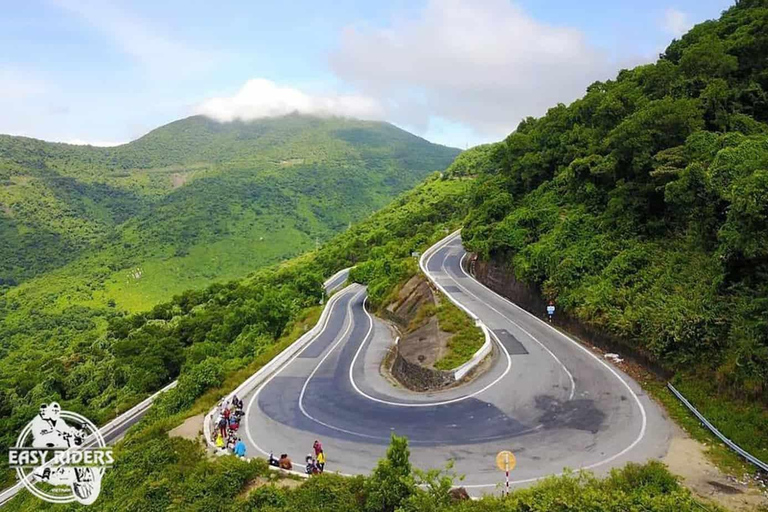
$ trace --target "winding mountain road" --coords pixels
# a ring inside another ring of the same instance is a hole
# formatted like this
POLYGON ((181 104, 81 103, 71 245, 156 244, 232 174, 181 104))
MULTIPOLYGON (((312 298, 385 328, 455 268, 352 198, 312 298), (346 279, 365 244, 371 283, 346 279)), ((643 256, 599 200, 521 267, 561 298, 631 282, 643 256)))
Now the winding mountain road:
POLYGON ((330 299, 324 325, 312 341, 245 398, 246 408, 245 431, 251 455, 288 452, 299 465, 317 438, 323 441, 330 470, 348 474, 368 473, 385 454, 391 432, 409 437, 412 463, 421 468, 441 467, 453 459, 455 472, 466 476, 461 485, 479 491, 491 491, 504 478, 493 463, 499 450, 510 450, 518 457, 512 484, 525 484, 562 471, 564 467, 592 469, 601 472, 630 461, 641 461, 665 455, 672 428, 659 408, 632 379, 557 330, 488 289, 466 273, 461 264, 466 255, 457 232, 438 243, 424 263, 428 274, 453 298, 481 319, 492 332, 494 355, 489 369, 472 382, 443 392, 415 393, 391 384, 380 372, 381 361, 393 342, 389 326, 367 313, 365 288, 357 284, 348 285, 330 299))

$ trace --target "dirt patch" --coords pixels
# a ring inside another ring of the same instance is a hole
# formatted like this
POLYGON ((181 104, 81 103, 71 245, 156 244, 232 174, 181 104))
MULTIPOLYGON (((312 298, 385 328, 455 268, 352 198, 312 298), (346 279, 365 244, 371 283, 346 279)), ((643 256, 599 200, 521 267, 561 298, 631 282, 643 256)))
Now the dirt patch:
POLYGON ((398 345, 398 352, 407 362, 429 369, 434 369, 434 364, 444 356, 447 351, 447 346, 452 334, 442 331, 435 315, 435 308, 438 302, 427 280, 421 274, 411 278, 400 290, 396 300, 386 307, 385 314, 397 327, 402 334, 398 345))
POLYGON ((698 496, 730 510, 741 511, 754 510, 760 506, 768 506, 768 497, 757 489, 749 487, 724 474, 712 463, 707 458, 705 445, 689 437, 682 429, 676 428, 668 452, 663 461, 669 468, 671 472, 681 477, 685 486, 698 496))
POLYGON ((189 418, 181 424, 168 432, 169 437, 179 437, 191 440, 197 440, 202 434, 203 430, 204 414, 200 414, 189 418))
POLYGON ((189 178, 191 173, 174 173, 170 175, 172 189, 176 189, 186 184, 189 178))
POLYGON ((432 317, 423 325, 401 337, 399 345, 399 352, 402 357, 411 362, 427 368, 433 368, 434 364, 442 357, 446 350, 447 341, 448 335, 440 331, 436 317, 432 317))
POLYGON ((398 352, 406 361, 422 367, 431 369, 436 361, 442 356, 446 349, 448 334, 440 331, 437 319, 434 315, 436 300, 428 283, 422 276, 417 275, 405 283, 398 294, 397 299, 386 307, 385 313, 396 325, 401 334, 398 346, 398 352))

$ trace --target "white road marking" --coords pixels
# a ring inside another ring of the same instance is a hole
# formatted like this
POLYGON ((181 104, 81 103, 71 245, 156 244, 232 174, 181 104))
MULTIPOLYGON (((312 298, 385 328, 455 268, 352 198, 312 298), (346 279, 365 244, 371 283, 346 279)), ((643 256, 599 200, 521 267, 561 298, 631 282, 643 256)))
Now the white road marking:
POLYGON ((381 399, 367 394, 359 388, 354 378, 353 372, 356 361, 361 351, 371 334, 374 323, 373 319, 366 307, 367 297, 363 305, 363 309, 369 320, 369 327, 368 332, 358 348, 349 368, 349 378, 352 386, 357 393, 370 400, 387 405, 403 407, 430 407, 450 404, 462 401, 477 396, 496 384, 508 374, 511 369, 511 356, 492 331, 490 333, 507 358, 507 366, 504 372, 497 378, 486 386, 475 392, 452 399, 435 402, 421 402, 417 403, 397 402, 381 399))
MULTIPOLYGON (((634 399, 641 413, 642 418, 640 431, 638 436, 631 444, 621 451, 606 459, 583 467, 580 469, 592 469, 611 462, 627 453, 632 449, 641 441, 645 434, 647 426, 647 415, 644 406, 637 395, 626 381, 611 367, 605 362, 584 347, 579 343, 547 323, 481 283, 472 276, 467 273, 462 266, 462 272, 469 278, 515 308, 523 312, 536 320, 583 351, 604 367, 617 378, 628 391, 634 399)), ((540 477, 510 482, 516 484, 533 482, 546 477, 544 476, 540 477)), ((487 487, 494 487, 496 484, 481 484, 479 485, 468 485, 464 487, 476 488, 487 487)), ((559 473, 556 476, 563 474, 559 473)))
MULTIPOLYGON (((545 345, 524 328, 470 291, 465 287, 447 271, 445 267, 445 258, 440 269, 460 288, 466 293, 472 296, 487 307, 495 312, 515 326, 528 336, 544 350, 557 362, 568 377, 570 382, 570 391, 568 401, 572 400, 575 392, 575 382, 571 373, 567 368, 552 351, 548 349, 545 345)), ((467 253, 465 252, 460 262, 460 268, 465 275, 468 275, 464 269, 462 263, 467 253)), ((427 266, 433 254, 427 260, 427 266)), ((452 238, 449 242, 453 242, 452 238)))
MULTIPOLYGON (((315 338, 311 341, 273 374, 266 379, 262 385, 258 388, 249 401, 245 411, 246 424, 250 416, 250 412, 253 405, 260 392, 277 376, 297 358, 310 346, 314 343, 318 337, 324 333, 327 326, 332 315, 331 311, 324 320, 323 328, 313 337, 315 338)), ((262 453, 268 457, 269 453, 260 447, 253 437, 249 429, 246 427, 246 435, 253 446, 262 453)), ((349 292, 343 291, 335 295, 331 298, 326 306, 328 308, 335 307, 336 302, 349 292)), ((350 289, 357 285, 350 285, 350 289)))
MULTIPOLYGON (((611 367, 580 344, 571 338, 507 299, 484 285, 466 272, 460 263, 462 272, 468 277, 484 288, 490 291, 492 294, 535 319, 558 334, 583 351, 604 367, 618 379, 634 399, 641 413, 642 421, 640 432, 637 438, 628 446, 619 452, 607 458, 592 464, 583 467, 580 469, 592 469, 611 462, 616 459, 622 456, 631 450, 641 441, 645 434, 647 426, 647 417, 646 412, 639 398, 626 381, 611 367)), ((250 417, 250 410, 256 398, 260 392, 269 382, 289 365, 309 346, 315 341, 313 340, 282 367, 265 381, 258 389, 251 398, 246 409, 246 418, 250 417)), ((301 399, 307 386, 309 381, 322 363, 343 339, 351 326, 352 322, 351 315, 351 306, 352 300, 358 296, 360 292, 358 292, 352 298, 348 307, 350 314, 349 320, 350 324, 344 334, 328 352, 323 359, 315 368, 310 376, 305 383, 302 392, 300 399, 300 408, 304 409, 301 403, 301 399)), ((476 298, 485 305, 498 313, 519 328, 528 335, 535 341, 541 345, 539 341, 524 329, 484 301, 459 284, 457 280, 448 274, 451 279, 465 291, 476 298)), ((360 391, 354 383, 354 379, 351 371, 361 348, 370 334, 373 324, 373 320, 367 310, 364 303, 363 308, 371 323, 368 333, 359 348, 350 366, 350 373, 353 386, 360 394, 366 395, 360 391)), ((549 474, 537 477, 519 480, 511 480, 510 483, 515 484, 520 484, 534 482, 553 475, 549 474)), ((491 484, 462 485, 463 487, 470 488, 492 488, 497 486, 496 482, 491 484)), ((269 453, 258 446, 248 429, 245 430, 250 441, 258 450, 267 455, 269 453)), ((331 315, 329 314, 321 331, 316 335, 315 339, 321 335, 325 330, 331 315)), ((458 235, 458 231, 457 234, 446 239, 441 244, 444 245, 453 240, 458 235)), ((337 427, 330 426, 318 421, 318 423, 334 429, 344 431, 344 430, 337 427)), ((345 294, 340 293, 330 300, 335 300, 345 294)), ((405 406, 421 406, 421 404, 401 404, 405 406)), ((496 342, 501 346, 500 341, 495 337, 491 330, 491 335, 494 336, 496 342)), ((345 432, 355 435, 360 435, 362 434, 349 431, 345 432)), ((573 378, 564 366, 563 367, 569 375, 573 383, 573 378)), ((433 252, 427 260, 427 264, 434 254, 433 252)), ((574 387, 572 385, 571 392, 571 396, 573 396, 574 387)), ((368 397, 376 401, 382 401, 372 397, 368 397)), ((388 405, 402 405, 397 403, 392 403, 388 405)), ((562 475, 562 472, 554 475, 555 476, 562 475)), ((308 415, 309 419, 317 420, 308 415)), ((547 348, 542 346, 544 349, 551 353, 547 348)), ((465 254, 462 259, 467 256, 465 254)), ((475 394, 482 392, 481 390, 475 394)), ((561 365, 563 364, 558 360, 561 365)))

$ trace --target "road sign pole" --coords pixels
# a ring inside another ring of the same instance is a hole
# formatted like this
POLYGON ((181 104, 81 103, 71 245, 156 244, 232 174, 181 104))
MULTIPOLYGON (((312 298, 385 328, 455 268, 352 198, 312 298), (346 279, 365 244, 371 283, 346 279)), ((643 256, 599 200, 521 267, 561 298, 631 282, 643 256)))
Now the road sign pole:
POLYGON ((503 491, 503 495, 508 496, 510 483, 509 476, 509 472, 514 468, 516 464, 516 460, 514 454, 508 451, 503 451, 498 453, 496 460, 497 467, 501 470, 505 471, 505 486, 503 491))
POLYGON ((505 453, 505 473, 506 477, 505 486, 506 491, 505 493, 508 497, 509 491, 509 455, 505 453))

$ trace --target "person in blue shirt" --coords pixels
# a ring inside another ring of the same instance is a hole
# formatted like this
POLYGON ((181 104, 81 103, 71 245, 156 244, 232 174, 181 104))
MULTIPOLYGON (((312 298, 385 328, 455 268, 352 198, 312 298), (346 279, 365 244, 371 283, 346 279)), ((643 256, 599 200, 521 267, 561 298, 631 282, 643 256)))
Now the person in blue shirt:
POLYGON ((245 444, 242 440, 241 438, 238 438, 237 442, 234 448, 234 453, 237 457, 244 458, 246 453, 246 448, 245 444))

